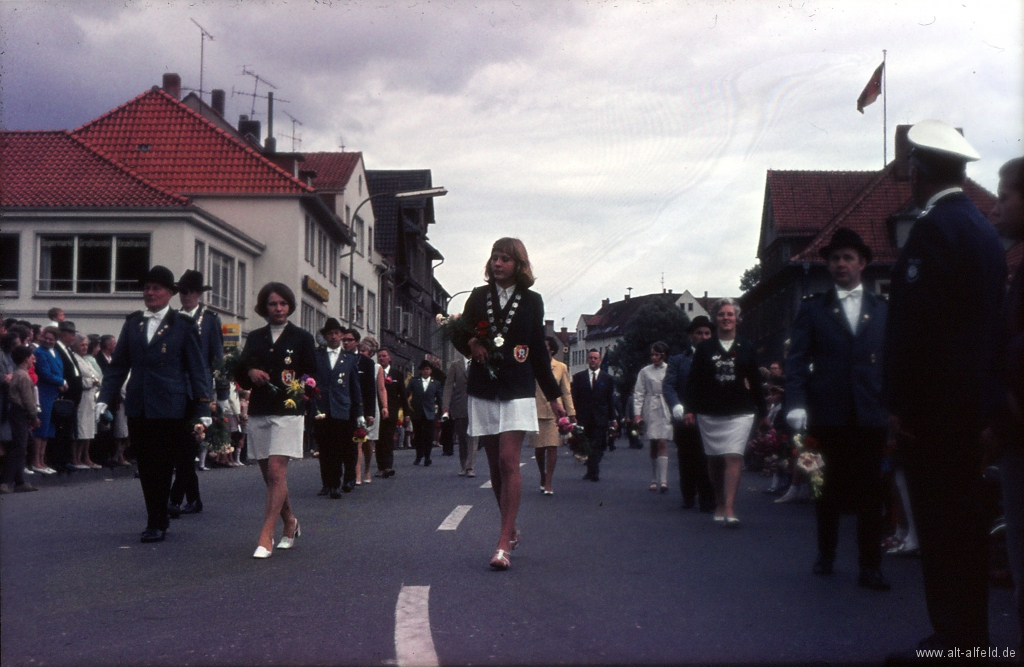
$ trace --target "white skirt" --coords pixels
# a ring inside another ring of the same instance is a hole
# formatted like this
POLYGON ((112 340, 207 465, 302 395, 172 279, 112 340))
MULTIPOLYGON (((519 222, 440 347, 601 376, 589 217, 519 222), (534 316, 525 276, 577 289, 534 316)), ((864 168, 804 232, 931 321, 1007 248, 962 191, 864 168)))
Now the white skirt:
POLYGON ((754 414, 723 416, 717 416, 697 414, 696 418, 699 428, 705 453, 709 456, 717 456, 729 454, 744 456, 747 443, 750 436, 754 421, 754 414))
POLYGON ((472 437, 492 435, 512 431, 538 432, 538 420, 535 397, 515 399, 509 401, 489 400, 469 396, 467 401, 468 419, 468 435, 472 437))
POLYGON ((300 415, 266 415, 264 416, 250 416, 247 432, 247 444, 249 455, 258 460, 263 460, 272 455, 299 459, 303 458, 303 439, 304 417, 300 415))

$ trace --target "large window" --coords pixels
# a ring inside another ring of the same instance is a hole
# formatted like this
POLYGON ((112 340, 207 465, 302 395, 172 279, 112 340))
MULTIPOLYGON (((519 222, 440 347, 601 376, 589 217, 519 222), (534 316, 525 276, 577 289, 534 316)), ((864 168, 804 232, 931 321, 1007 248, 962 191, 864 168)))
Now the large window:
POLYGON ((350 303, 349 284, 349 280, 348 276, 342 275, 340 280, 339 299, 339 313, 340 319, 344 322, 350 322, 352 316, 348 309, 348 304, 350 303))
POLYGON ((194 270, 195 270, 206 275, 206 247, 204 242, 199 240, 195 240, 194 265, 194 270))
POLYGON ((237 269, 237 281, 238 285, 237 296, 237 312, 240 316, 245 317, 247 286, 247 268, 245 262, 238 262, 237 269))
POLYGON ((149 269, 150 253, 150 237, 144 236, 83 235, 44 235, 39 237, 39 263, 38 290, 95 294, 118 292, 140 292, 139 281, 144 278, 149 269))
POLYGON ((354 318, 354 324, 360 327, 364 325, 365 318, 364 317, 365 310, 364 297, 365 299, 364 288, 362 285, 353 282, 353 295, 355 307, 354 318))
POLYGON ((212 306, 233 312, 235 308, 235 263, 234 259, 211 248, 209 252, 210 260, 210 284, 212 288, 209 298, 212 306))
POLYGON ((317 336, 319 331, 326 322, 326 314, 305 300, 302 300, 301 304, 300 323, 300 327, 317 336))
POLYGON ((332 285, 337 285, 339 253, 337 244, 332 240, 329 244, 329 278, 332 285))
POLYGON ((374 243, 373 236, 373 227, 368 225, 366 234, 367 244, 367 251, 366 249, 367 256, 370 262, 372 262, 373 252, 374 248, 373 243, 374 243))
POLYGON ((20 237, 16 234, 2 234, 0 238, 0 292, 17 292, 19 285, 20 247, 20 237))
POLYGON ((377 325, 377 298, 375 293, 371 291, 367 291, 366 329, 370 332, 375 332, 377 325))

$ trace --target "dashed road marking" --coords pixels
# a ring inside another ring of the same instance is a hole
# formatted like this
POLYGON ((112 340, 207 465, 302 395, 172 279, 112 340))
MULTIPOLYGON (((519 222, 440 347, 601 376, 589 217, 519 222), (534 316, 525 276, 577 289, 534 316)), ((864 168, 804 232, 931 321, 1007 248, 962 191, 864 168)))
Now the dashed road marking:
POLYGON ((470 505, 459 505, 452 511, 440 525, 437 530, 456 530, 461 521, 468 513, 472 506, 470 505))
MULTIPOLYGON (((483 489, 488 489, 493 488, 492 485, 491 480, 487 481, 479 487, 483 489)), ((520 463, 520 468, 526 465, 525 461, 520 463)))
POLYGON ((399 667, 435 667, 439 665, 431 633, 429 618, 429 586, 403 586, 397 601, 395 631, 396 662, 399 667))

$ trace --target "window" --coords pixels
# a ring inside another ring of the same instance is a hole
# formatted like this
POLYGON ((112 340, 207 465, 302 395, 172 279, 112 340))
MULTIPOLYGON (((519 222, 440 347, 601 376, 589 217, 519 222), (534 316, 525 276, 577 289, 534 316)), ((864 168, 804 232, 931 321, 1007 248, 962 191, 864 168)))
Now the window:
POLYGON ((20 257, 20 237, 16 234, 2 234, 0 238, 0 292, 16 292, 18 288, 20 257))
POLYGON ((245 262, 238 262, 238 273, 237 312, 240 316, 245 317, 247 284, 247 268, 245 262))
POLYGON ((194 264, 194 270, 198 271, 206 275, 206 252, 205 243, 197 239, 195 243, 194 264))
POLYGON ((303 299, 301 303, 300 323, 300 327, 312 333, 317 331, 316 325, 316 311, 315 307, 303 299))
POLYGON ((328 240, 326 234, 322 228, 318 228, 316 236, 317 240, 317 260, 316 265, 318 272, 322 275, 326 275, 327 271, 328 240))
POLYGON ((330 241, 329 246, 329 279, 332 285, 337 285, 339 252, 337 244, 334 241, 330 241))
POLYGON ((211 248, 209 252, 210 258, 210 284, 212 288, 210 295, 210 305, 233 312, 235 305, 234 293, 235 285, 235 264, 234 259, 211 248))
POLYGON ((363 176, 361 173, 358 178, 358 193, 359 197, 362 197, 363 193, 363 176))
POLYGON ((313 264, 315 260, 315 255, 316 227, 314 222, 311 217, 306 216, 305 221, 305 260, 311 264, 313 264))
POLYGON ((377 325, 377 298, 374 292, 370 291, 367 291, 367 298, 366 327, 369 332, 375 332, 377 325))
POLYGON ((353 317, 355 326, 364 326, 364 314, 365 310, 364 301, 364 288, 362 285, 353 282, 353 295, 355 308, 353 317))
POLYGON ((362 219, 357 216, 354 221, 353 227, 353 231, 355 247, 355 252, 360 255, 364 255, 364 223, 362 219))
POLYGON ((150 240, 147 236, 79 235, 44 235, 39 237, 39 263, 38 290, 72 292, 87 294, 140 291, 139 281, 144 278, 149 268, 150 240))
POLYGON ((372 262, 373 249, 374 249, 373 242, 373 226, 368 226, 366 235, 367 241, 367 255, 368 259, 372 262))
POLYGON ((339 313, 340 319, 344 322, 348 322, 351 318, 351 314, 348 310, 349 296, 349 280, 348 276, 342 275, 340 280, 339 299, 339 313))

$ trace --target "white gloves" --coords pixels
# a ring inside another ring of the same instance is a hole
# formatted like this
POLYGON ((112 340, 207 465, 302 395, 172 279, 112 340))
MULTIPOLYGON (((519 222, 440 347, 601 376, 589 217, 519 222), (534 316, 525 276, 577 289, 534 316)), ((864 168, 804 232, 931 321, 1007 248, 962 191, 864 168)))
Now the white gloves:
POLYGON ((685 413, 684 407, 680 404, 676 404, 672 409, 672 416, 674 420, 680 422, 683 420, 685 413))
POLYGON ((357 417, 356 422, 357 426, 361 428, 365 428, 366 426, 366 420, 364 416, 361 415, 357 417))
POLYGON ((789 426, 796 431, 802 431, 806 429, 807 423, 807 412, 803 409, 794 409, 787 412, 786 420, 789 426))
POLYGON ((222 415, 233 414, 228 400, 217 400, 217 406, 222 415))
POLYGON ((207 428, 209 428, 212 424, 212 418, 210 417, 200 417, 199 420, 202 425, 207 428))
POLYGON ((99 422, 103 414, 107 411, 108 407, 107 404, 98 401, 95 405, 95 421, 99 422))

